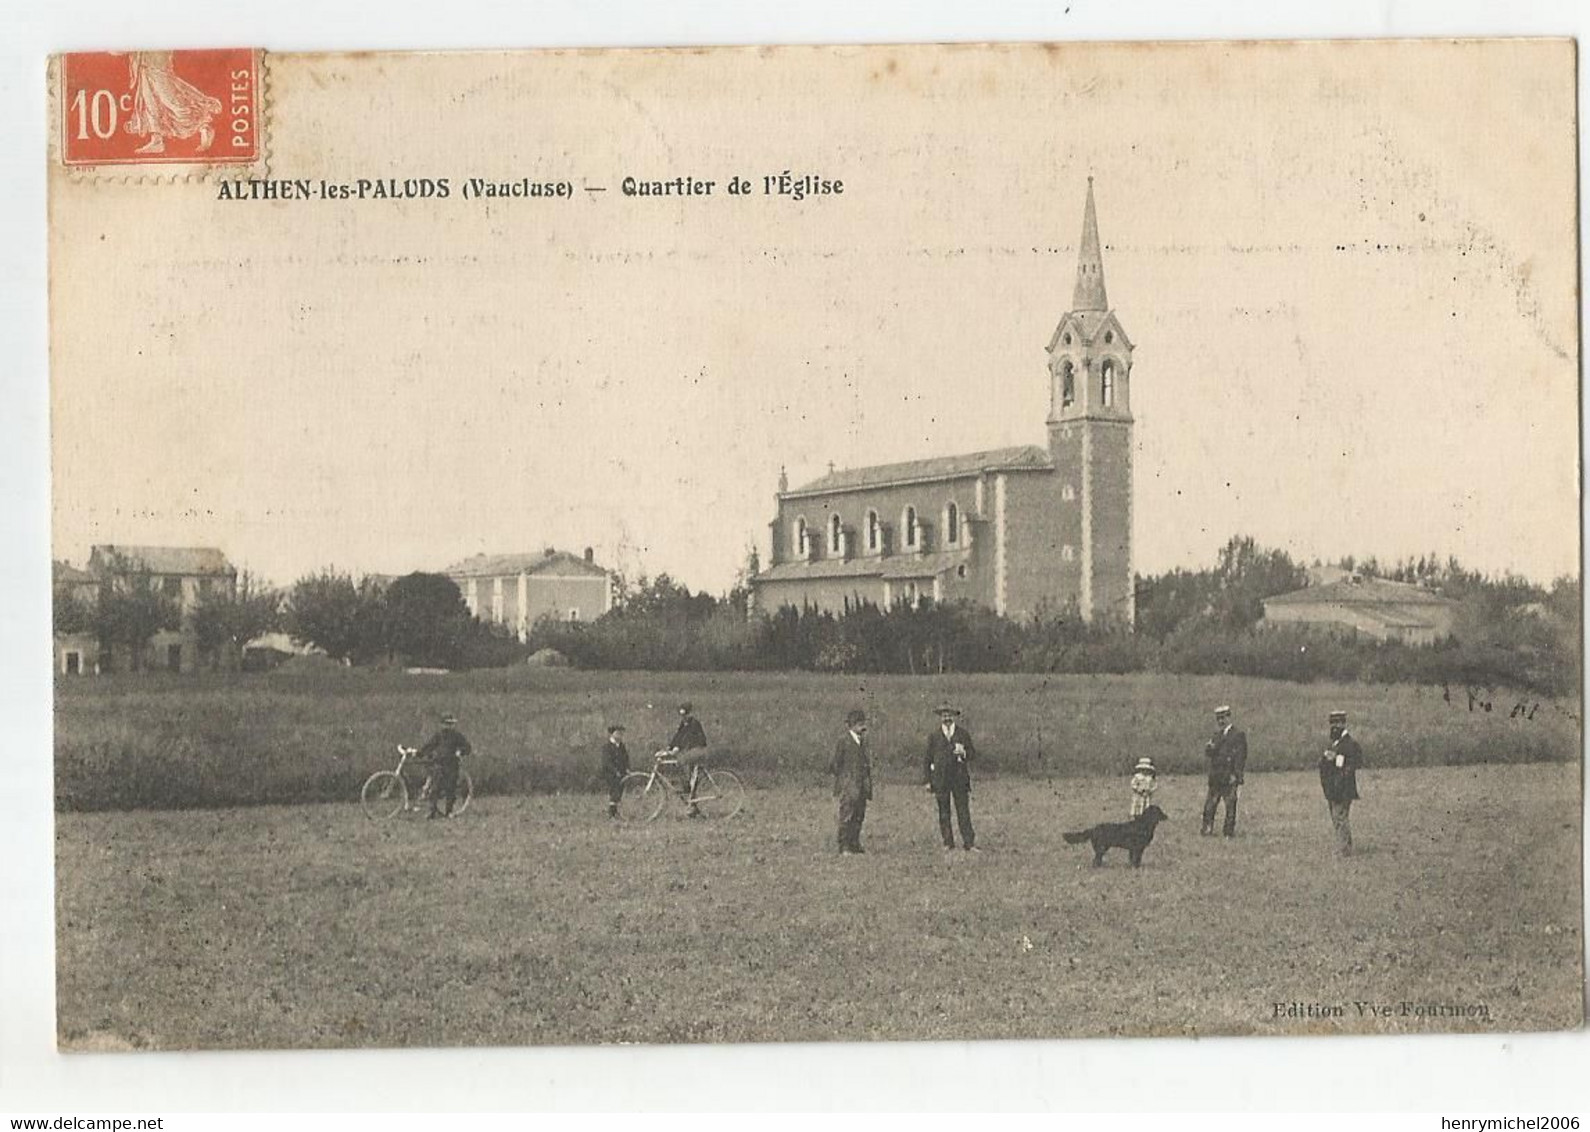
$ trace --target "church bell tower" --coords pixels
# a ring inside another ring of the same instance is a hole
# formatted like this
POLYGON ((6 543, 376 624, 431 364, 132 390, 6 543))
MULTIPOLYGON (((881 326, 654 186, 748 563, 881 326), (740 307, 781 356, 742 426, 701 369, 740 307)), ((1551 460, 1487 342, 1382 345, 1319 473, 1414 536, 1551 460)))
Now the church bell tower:
POLYGON ((1085 619, 1135 622, 1132 546, 1132 417, 1130 409, 1133 346, 1107 299, 1092 180, 1089 176, 1071 310, 1063 315, 1047 347, 1051 400, 1047 423, 1051 458, 1059 477, 1061 542, 1054 565, 1085 619))

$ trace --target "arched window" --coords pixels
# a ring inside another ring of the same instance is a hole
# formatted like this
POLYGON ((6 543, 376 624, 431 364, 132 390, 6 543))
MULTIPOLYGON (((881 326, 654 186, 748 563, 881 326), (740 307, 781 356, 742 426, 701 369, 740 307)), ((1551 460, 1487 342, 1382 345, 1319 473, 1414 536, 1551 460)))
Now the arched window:
POLYGON ((919 532, 917 512, 914 506, 907 506, 903 514, 902 521, 902 527, 904 535, 904 545, 908 548, 914 549, 918 546, 919 538, 919 532))
POLYGON ((953 501, 947 504, 945 515, 945 538, 947 543, 952 545, 958 544, 960 537, 960 516, 957 504, 953 501))
POLYGON ((1061 401, 1062 407, 1070 407, 1075 401, 1075 372, 1073 364, 1069 359, 1062 363, 1061 372, 1061 401))
POLYGON ((866 544, 869 552, 876 552, 880 549, 881 539, 881 525, 878 514, 875 510, 868 510, 866 518, 866 544))
POLYGON ((840 554, 842 549, 841 543, 842 539, 842 523, 840 515, 836 512, 831 515, 829 523, 829 552, 834 555, 840 554))
POLYGON ((795 521, 795 541, 797 557, 806 558, 809 554, 809 533, 806 519, 802 516, 795 521))
POLYGON ((1101 402, 1104 407, 1110 407, 1114 405, 1115 397, 1115 362, 1111 359, 1107 359, 1102 363, 1101 372, 1101 402))

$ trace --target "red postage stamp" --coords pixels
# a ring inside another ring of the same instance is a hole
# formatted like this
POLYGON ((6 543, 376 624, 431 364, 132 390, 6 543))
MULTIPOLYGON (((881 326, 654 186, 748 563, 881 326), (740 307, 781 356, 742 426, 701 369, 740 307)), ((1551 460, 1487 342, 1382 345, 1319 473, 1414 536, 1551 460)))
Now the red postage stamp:
POLYGON ((260 155, 260 52, 252 49, 189 50, 77 53, 63 55, 61 78, 62 159, 66 165, 228 165, 254 162, 260 155))

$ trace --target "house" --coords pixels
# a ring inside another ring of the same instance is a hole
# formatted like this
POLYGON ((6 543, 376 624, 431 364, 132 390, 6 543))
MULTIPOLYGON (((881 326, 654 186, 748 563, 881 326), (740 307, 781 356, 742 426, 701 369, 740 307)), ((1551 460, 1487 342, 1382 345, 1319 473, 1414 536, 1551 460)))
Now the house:
POLYGON ((481 620, 509 627, 520 641, 526 640, 533 625, 544 616, 569 621, 592 621, 612 608, 612 585, 609 571, 594 562, 594 550, 586 548, 581 556, 549 547, 540 552, 475 556, 456 563, 442 571, 460 587, 469 611, 481 620))
POLYGON ((122 587, 146 582, 173 602, 179 613, 178 628, 158 631, 148 642, 136 667, 125 646, 99 649, 96 671, 137 667, 188 673, 199 667, 201 660, 199 641, 194 630, 193 615, 202 601, 211 594, 235 595, 237 572, 220 549, 204 547, 170 547, 103 544, 92 547, 86 573, 93 577, 96 588, 108 585, 122 587))
POLYGON ((1377 641, 1394 641, 1427 646, 1452 635, 1458 605, 1423 586, 1369 578, 1351 574, 1338 581, 1308 587, 1265 599, 1262 626, 1311 626, 1331 631, 1362 635, 1377 641))
POLYGON ((1061 316, 1047 344, 1047 443, 960 454, 931 455, 900 463, 833 471, 793 490, 781 472, 767 568, 751 579, 755 608, 768 612, 788 604, 837 611, 862 601, 886 607, 902 603, 970 601, 1015 619, 1073 611, 1085 619, 1133 622, 1132 501, 1133 419, 1130 408, 1133 345, 1107 298, 1092 182, 1089 178, 1071 310, 1061 316))
POLYGON ((97 607, 99 588, 98 576, 56 559, 52 563, 52 589, 57 608, 57 627, 61 622, 60 602, 71 602, 76 608, 70 631, 63 632, 58 628, 54 635, 54 672, 67 676, 94 674, 99 671, 100 653, 99 641, 89 622, 97 607))

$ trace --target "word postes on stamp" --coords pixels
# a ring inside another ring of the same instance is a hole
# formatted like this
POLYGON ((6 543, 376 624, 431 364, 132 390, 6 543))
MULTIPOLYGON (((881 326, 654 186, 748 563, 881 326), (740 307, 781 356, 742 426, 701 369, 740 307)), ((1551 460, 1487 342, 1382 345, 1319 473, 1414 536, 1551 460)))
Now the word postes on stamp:
POLYGON ((66 165, 230 165, 256 162, 261 152, 260 52, 252 49, 187 50, 73 53, 61 56, 61 158, 66 165))

